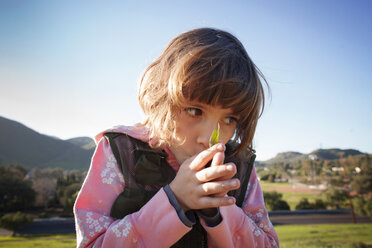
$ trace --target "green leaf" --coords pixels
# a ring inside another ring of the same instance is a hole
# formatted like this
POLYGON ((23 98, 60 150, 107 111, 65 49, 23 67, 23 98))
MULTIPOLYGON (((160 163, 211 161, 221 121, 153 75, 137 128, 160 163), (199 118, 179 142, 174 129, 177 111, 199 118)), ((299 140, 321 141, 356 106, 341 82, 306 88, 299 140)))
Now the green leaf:
POLYGON ((219 136, 220 126, 218 122, 218 129, 213 131, 209 141, 209 145, 210 147, 216 144, 216 142, 217 144, 219 140, 219 136))

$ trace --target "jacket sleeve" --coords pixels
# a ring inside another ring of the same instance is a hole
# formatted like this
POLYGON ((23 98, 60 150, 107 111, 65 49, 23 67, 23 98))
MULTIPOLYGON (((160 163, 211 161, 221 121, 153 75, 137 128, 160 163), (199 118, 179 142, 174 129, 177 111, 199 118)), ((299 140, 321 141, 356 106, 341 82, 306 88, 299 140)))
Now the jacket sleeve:
POLYGON ((77 240, 77 247, 169 247, 192 229, 181 222, 174 208, 170 203, 163 189, 159 190, 149 202, 142 207, 139 211, 126 216, 122 219, 117 220, 110 217, 111 206, 117 197, 123 190, 125 183, 121 172, 118 166, 114 156, 106 139, 102 137, 97 147, 92 159, 90 168, 78 196, 74 206, 74 210, 77 240))
POLYGON ((220 212, 222 216, 222 222, 218 225, 214 227, 208 227, 204 221, 201 221, 208 234, 208 247, 242 247, 273 248, 279 247, 279 242, 278 237, 270 220, 264 204, 263 194, 256 174, 255 169, 253 169, 250 179, 242 208, 235 205, 224 207, 220 207, 220 212))

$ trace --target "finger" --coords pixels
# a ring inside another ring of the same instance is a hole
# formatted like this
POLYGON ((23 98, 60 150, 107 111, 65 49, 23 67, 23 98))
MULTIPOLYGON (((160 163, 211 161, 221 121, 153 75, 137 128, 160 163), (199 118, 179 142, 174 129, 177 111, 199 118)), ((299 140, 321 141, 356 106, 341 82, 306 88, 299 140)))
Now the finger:
POLYGON ((217 166, 223 164, 225 156, 224 152, 217 152, 213 157, 212 161, 211 166, 217 166))
POLYGON ((225 145, 221 143, 219 143, 205 150, 198 154, 195 158, 191 163, 189 167, 190 167, 191 170, 199 170, 205 166, 213 157, 216 152, 224 152, 225 148, 225 145))
POLYGON ((238 179, 231 179, 233 180, 229 180, 217 182, 208 182, 201 185, 200 184, 201 190, 202 190, 201 195, 218 195, 222 193, 224 194, 229 191, 232 190, 236 189, 240 187, 240 183, 238 179))
POLYGON ((237 169, 235 164, 231 162, 231 163, 224 164, 227 165, 232 166, 233 168, 231 174, 227 173, 224 175, 223 175, 220 177, 213 179, 215 181, 219 181, 228 180, 232 178, 237 172, 237 169))
POLYGON ((221 197, 225 196, 228 192, 223 192, 218 194, 212 195, 215 197, 221 197))
POLYGON ((200 208, 196 208, 199 209, 210 208, 214 208, 223 206, 227 206, 235 204, 236 200, 234 197, 228 196, 224 196, 222 197, 204 197, 200 198, 199 203, 200 208))
POLYGON ((217 181, 227 180, 234 176, 236 173, 236 168, 235 164, 231 163, 230 163, 222 165, 209 167, 201 170, 195 173, 196 178, 201 182, 206 182, 218 179, 221 179, 217 181))

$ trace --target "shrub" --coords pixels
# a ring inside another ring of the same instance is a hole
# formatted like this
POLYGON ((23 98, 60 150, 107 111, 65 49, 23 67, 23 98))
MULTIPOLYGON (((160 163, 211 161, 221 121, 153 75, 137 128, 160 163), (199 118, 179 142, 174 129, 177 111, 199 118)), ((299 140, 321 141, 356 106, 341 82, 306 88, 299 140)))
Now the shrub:
POLYGON ((27 224, 32 223, 32 218, 18 211, 17 213, 13 214, 5 214, 0 220, 0 226, 6 229, 13 231, 12 236, 15 236, 17 231, 18 230, 22 227, 27 224))
POLYGON ((31 181, 25 180, 18 175, 14 175, 8 171, 1 171, 5 168, 0 168, 0 210, 5 212, 10 211, 23 210, 34 205, 36 194, 31 185, 31 181))
POLYGON ((369 248, 370 246, 362 242, 355 242, 351 244, 351 248, 369 248))
POLYGON ((290 210, 290 207, 286 201, 282 200, 278 200, 274 206, 273 205, 273 210, 290 210))
POLYGON ((74 184, 67 186, 64 191, 64 195, 63 197, 64 203, 63 201, 64 211, 63 216, 73 216, 73 206, 77 197, 79 191, 81 187, 81 185, 79 184, 74 184))
POLYGON ((360 197, 356 198, 355 198, 352 200, 354 209, 357 214, 364 216, 372 216, 372 198, 364 198, 360 197))
POLYGON ((271 192, 264 192, 264 198, 266 207, 269 211, 278 210, 290 210, 290 208, 287 202, 283 200, 282 199, 282 194, 275 191, 271 192))
POLYGON ((355 175, 357 176, 353 176, 351 184, 352 189, 358 193, 359 194, 367 194, 371 192, 372 190, 372 175, 355 175))
POLYGON ((344 190, 339 189, 335 188, 329 188, 325 193, 326 200, 328 205, 338 209, 347 206, 346 202, 348 198, 348 193, 344 190))
POLYGON ((314 209, 314 204, 311 204, 308 200, 307 198, 302 198, 298 204, 297 204, 295 208, 296 210, 305 209, 314 209))
POLYGON ((326 209, 327 207, 327 203, 320 199, 316 199, 315 201, 314 208, 317 209, 326 209))
POLYGON ((316 199, 315 202, 316 203, 310 203, 307 198, 302 198, 298 204, 297 204, 295 208, 296 210, 305 209, 325 209, 327 208, 327 204, 320 199, 316 199))
POLYGON ((47 211, 42 212, 39 216, 39 218, 50 218, 51 217, 51 213, 47 211))

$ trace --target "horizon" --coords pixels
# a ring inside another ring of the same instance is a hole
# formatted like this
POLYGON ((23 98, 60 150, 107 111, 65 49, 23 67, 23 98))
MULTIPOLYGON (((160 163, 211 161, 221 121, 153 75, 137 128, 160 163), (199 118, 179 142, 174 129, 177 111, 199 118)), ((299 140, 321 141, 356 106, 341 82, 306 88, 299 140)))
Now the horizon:
POLYGON ((43 0, 27 1, 0 1, 0 116, 19 122, 38 132, 65 140, 81 136, 93 137, 98 133, 119 124, 129 125, 143 121, 144 117, 137 101, 137 84, 142 72, 157 57, 172 38, 181 33, 197 27, 214 27, 230 32, 242 42, 251 58, 265 76, 271 89, 271 98, 268 94, 264 112, 258 123, 253 145, 257 153, 257 160, 264 161, 281 152, 294 151, 305 153, 324 147, 337 147, 341 149, 355 149, 365 153, 372 154, 372 115, 371 111, 372 71, 370 60, 372 56, 372 28, 372 1, 360 0, 351 2, 346 0, 336 1, 328 0, 316 2, 285 0, 279 2, 265 1, 235 1, 231 3, 217 3, 211 0, 200 2, 192 1, 175 4, 170 1, 133 3, 113 0, 106 3, 98 1, 74 1, 52 2, 43 0))
MULTIPOLYGON (((354 150, 362 153, 363 154, 370 154, 372 153, 365 152, 358 149, 352 148, 328 147, 330 148, 317 148, 310 151, 312 152, 304 153, 296 151, 283 151, 276 154, 273 157, 263 160, 256 159, 256 161, 261 162, 265 162, 272 159, 276 158, 278 155, 288 153, 298 153, 302 155, 305 155, 313 153, 319 150, 354 150)), ((94 137, 84 136, 80 136, 72 137, 67 139, 63 139, 53 135, 49 135, 39 131, 40 130, 35 130, 29 127, 21 122, 7 118, 3 116, 0 116, 0 118, 4 118, 10 121, 20 124, 26 128, 30 129, 35 132, 41 135, 42 135, 55 139, 63 141, 67 141, 67 142, 72 139, 79 138, 89 138, 96 143, 94 137)))

